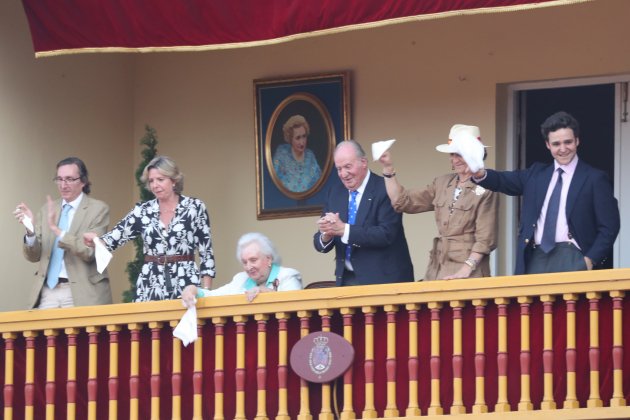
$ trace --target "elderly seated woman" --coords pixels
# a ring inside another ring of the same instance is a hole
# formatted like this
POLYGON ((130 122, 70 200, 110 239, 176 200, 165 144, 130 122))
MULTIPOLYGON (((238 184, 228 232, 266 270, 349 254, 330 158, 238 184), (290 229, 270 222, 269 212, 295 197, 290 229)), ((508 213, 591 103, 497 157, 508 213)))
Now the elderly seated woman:
POLYGON ((184 307, 194 306, 197 298, 211 296, 218 296, 238 294, 245 294, 249 302, 253 301, 258 294, 264 292, 298 290, 302 289, 302 281, 301 274, 294 269, 280 266, 281 259, 273 244, 269 238, 260 233, 253 232, 245 234, 238 241, 236 254, 237 260, 242 263, 244 271, 237 273, 229 283, 214 290, 210 290, 191 285, 187 286, 183 291, 182 296, 184 307))

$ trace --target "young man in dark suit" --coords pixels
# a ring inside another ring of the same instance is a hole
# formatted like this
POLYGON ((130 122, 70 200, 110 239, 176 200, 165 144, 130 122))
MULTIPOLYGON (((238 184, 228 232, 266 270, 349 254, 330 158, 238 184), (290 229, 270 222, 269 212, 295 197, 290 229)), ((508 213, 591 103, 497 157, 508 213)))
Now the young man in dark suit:
POLYGON ((611 250, 620 228, 620 218, 617 201, 613 194, 611 183, 604 172, 594 168, 578 158, 577 151, 580 144, 578 120, 566 112, 558 112, 548 117, 541 126, 541 133, 554 160, 553 164, 536 163, 524 170, 499 172, 482 168, 474 174, 473 180, 483 187, 513 196, 522 195, 523 201, 519 228, 517 261, 514 274, 529 274, 551 272, 590 270, 602 264, 611 250))
POLYGON ((349 140, 339 143, 335 151, 334 160, 338 175, 341 182, 331 187, 322 216, 317 222, 318 231, 314 236, 314 246, 317 251, 325 253, 335 249, 336 266, 335 271, 337 286, 403 282, 414 280, 413 268, 402 223, 402 215, 393 210, 382 178, 369 171, 367 159, 361 146, 355 141, 349 140))

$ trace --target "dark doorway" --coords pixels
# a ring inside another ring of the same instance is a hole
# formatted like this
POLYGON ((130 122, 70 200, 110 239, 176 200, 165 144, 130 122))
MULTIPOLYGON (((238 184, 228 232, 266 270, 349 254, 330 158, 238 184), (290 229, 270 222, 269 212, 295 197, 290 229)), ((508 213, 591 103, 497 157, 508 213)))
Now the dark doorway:
MULTIPOLYGON (((579 159, 583 160, 593 166, 607 172, 612 184, 614 177, 614 138, 615 84, 603 84, 587 86, 530 90, 520 92, 521 120, 520 146, 519 167, 524 168, 535 162, 552 162, 552 158, 547 148, 540 132, 540 126, 547 117, 558 111, 565 111, 573 115, 580 122, 580 144, 578 150, 579 159)), ((612 253, 601 268, 613 268, 612 253)))

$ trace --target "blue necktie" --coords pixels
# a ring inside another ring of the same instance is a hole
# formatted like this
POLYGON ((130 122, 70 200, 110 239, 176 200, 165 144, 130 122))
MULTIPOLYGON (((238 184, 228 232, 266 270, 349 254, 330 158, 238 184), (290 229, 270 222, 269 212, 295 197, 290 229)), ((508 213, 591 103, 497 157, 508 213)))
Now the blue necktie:
MULTIPOLYGON (((348 209, 348 225, 354 225, 356 217, 357 210, 357 206, 356 199, 359 191, 351 191, 350 199, 348 209)), ((347 244, 346 249, 346 261, 350 261, 351 254, 352 250, 352 246, 347 244)))
POLYGON ((561 191, 562 189, 562 175, 564 172, 561 168, 557 168, 558 176, 556 184, 549 200, 545 220, 541 242, 541 248, 543 252, 548 253, 555 248, 556 242, 556 229, 558 216, 559 212, 561 191))
MULTIPOLYGON (((53 289, 58 284, 58 280, 64 255, 64 249, 58 247, 59 238, 56 238, 54 243, 48 268, 46 280, 49 288, 53 289)), ((67 231, 68 227, 69 212, 72 207, 68 204, 65 204, 62 209, 58 224, 59 229, 63 231, 67 231)))

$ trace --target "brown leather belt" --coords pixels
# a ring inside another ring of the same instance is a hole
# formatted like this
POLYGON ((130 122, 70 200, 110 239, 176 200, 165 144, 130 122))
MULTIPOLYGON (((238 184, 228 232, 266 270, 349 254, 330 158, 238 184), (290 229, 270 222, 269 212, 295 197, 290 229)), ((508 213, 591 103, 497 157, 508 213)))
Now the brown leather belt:
POLYGON ((188 261, 194 261, 195 258, 194 255, 145 255, 144 260, 145 263, 149 262, 153 262, 162 265, 169 263, 188 261))

